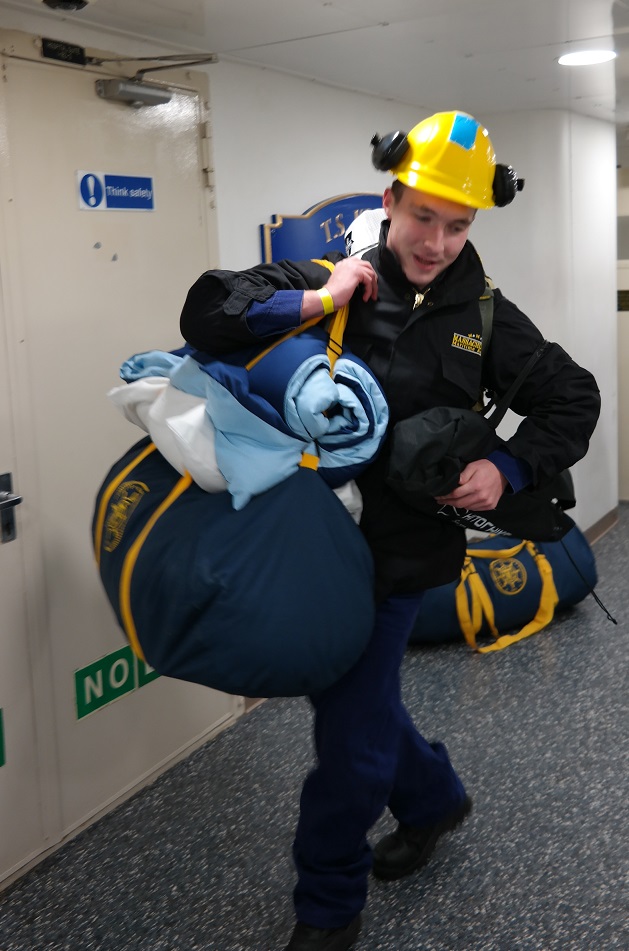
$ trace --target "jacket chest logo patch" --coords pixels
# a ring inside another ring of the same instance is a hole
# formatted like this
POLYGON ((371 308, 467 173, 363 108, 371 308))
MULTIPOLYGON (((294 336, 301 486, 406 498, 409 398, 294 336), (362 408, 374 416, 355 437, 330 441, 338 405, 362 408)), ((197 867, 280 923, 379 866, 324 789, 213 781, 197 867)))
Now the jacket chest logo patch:
POLYGON ((455 332, 452 339, 451 346, 480 356, 482 352, 482 337, 479 335, 469 334, 471 335, 465 335, 455 332))

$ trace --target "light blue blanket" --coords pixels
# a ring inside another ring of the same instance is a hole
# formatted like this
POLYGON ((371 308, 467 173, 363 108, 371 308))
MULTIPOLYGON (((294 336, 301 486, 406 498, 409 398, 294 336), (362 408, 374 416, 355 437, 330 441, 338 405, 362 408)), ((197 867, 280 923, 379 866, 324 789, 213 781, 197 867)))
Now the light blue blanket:
POLYGON ((297 470, 304 452, 320 457, 318 473, 334 488, 356 477, 377 455, 385 435, 388 421, 388 410, 382 390, 369 369, 360 360, 345 353, 336 362, 332 376, 325 348, 325 338, 316 332, 305 333, 284 342, 249 371, 242 365, 215 360, 195 351, 195 358, 156 350, 138 354, 125 361, 121 369, 121 378, 128 382, 151 376, 167 376, 176 388, 206 400, 206 414, 215 430, 216 462, 227 483, 235 509, 243 508, 252 497, 281 482, 297 470))

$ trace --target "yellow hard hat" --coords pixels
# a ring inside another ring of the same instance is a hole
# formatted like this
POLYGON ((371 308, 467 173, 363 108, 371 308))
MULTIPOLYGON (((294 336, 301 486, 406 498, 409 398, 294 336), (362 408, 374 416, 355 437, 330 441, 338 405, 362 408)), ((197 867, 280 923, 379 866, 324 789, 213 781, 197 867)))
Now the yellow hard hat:
POLYGON ((381 139, 377 136, 372 139, 374 166, 389 171, 406 186, 474 208, 485 209, 509 203, 524 184, 510 166, 497 165, 494 150, 487 130, 475 119, 465 113, 454 111, 435 114, 416 125, 407 136, 399 131, 381 139))

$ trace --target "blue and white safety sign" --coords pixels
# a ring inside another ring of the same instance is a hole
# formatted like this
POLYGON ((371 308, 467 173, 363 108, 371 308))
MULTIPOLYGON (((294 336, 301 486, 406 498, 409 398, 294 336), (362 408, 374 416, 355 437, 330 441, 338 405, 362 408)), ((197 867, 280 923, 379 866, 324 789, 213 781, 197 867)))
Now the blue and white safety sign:
POLYGON ((107 174, 100 172, 76 171, 80 209, 97 211, 114 210, 154 210, 154 194, 153 179, 149 177, 107 174))

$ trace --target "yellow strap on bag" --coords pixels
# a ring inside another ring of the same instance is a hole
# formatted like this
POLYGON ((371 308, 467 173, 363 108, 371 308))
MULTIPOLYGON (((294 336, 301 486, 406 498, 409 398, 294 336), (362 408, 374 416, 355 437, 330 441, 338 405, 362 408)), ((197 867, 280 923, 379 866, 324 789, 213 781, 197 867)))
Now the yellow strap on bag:
POLYGON ((500 650, 539 631, 553 619, 555 610, 559 600, 553 576, 552 568, 545 555, 530 541, 524 540, 511 548, 502 550, 482 549, 468 549, 467 555, 460 582, 455 593, 457 613, 463 634, 468 644, 479 653, 487 653, 500 650), (491 559, 513 557, 525 548, 534 560, 540 575, 542 586, 539 605, 535 617, 518 632, 514 634, 500 636, 496 628, 493 604, 485 586, 472 561, 472 557, 491 559), (495 643, 480 647, 476 643, 476 637, 482 626, 484 618, 492 634, 496 638, 495 643))
MULTIPOLYGON (((332 374, 336 360, 342 354, 343 346, 343 338, 349 314, 349 309, 348 305, 344 305, 335 312, 328 330, 329 337, 327 351, 327 355, 330 362, 330 373, 332 374)), ((334 265, 331 262, 322 260, 315 260, 314 262, 327 268, 331 273, 334 269, 334 265)))
POLYGON ((245 365, 245 369, 249 371, 279 344, 303 332, 316 324, 322 319, 323 315, 312 318, 289 331, 280 338, 276 340, 261 352, 254 357, 245 365))
POLYGON ((193 482, 192 477, 186 472, 178 481, 147 522, 127 552, 122 567, 119 585, 119 603, 123 626, 133 652, 140 660, 146 661, 138 637, 132 611, 131 596, 131 585, 134 568, 143 545, 152 530, 159 519, 193 482))
POLYGON ((330 362, 330 374, 332 375, 336 361, 343 351, 343 337, 349 313, 349 309, 348 305, 344 305, 335 312, 335 313, 328 331, 329 336, 327 350, 327 355, 330 362))
POLYGON ((483 620, 486 620, 493 636, 499 638, 499 633, 495 625, 493 603, 481 577, 477 572, 472 557, 491 559, 498 558, 512 558, 524 548, 525 542, 520 542, 511 548, 498 551, 491 549, 468 549, 460 582, 455 592, 455 600, 460 625, 466 641, 477 651, 476 638, 483 624, 483 620), (468 586, 471 600, 471 613, 467 593, 468 586))
POLYGON ((460 625, 464 636, 467 642, 472 648, 477 649, 476 636, 482 627, 483 619, 486 619, 493 635, 498 638, 498 632, 495 626, 493 604, 480 576, 471 558, 468 554, 465 561, 460 582, 455 591, 455 602, 460 625))
MULTIPOLYGON (((349 309, 348 305, 344 305, 336 311, 332 319, 328 332, 328 341, 326 352, 330 365, 330 375, 333 375, 334 367, 337 359, 342 353, 342 346, 343 336, 349 313, 349 309)), ((299 466, 316 470, 320 462, 319 457, 311 453, 304 451, 299 466)))
MULTIPOLYGON (((328 341, 326 352, 330 365, 330 375, 332 375, 336 361, 342 353, 343 347, 343 337, 349 313, 349 305, 343 305, 333 315, 328 330, 328 341)), ((301 333, 320 322, 326 314, 322 314, 306 321, 289 331, 256 356, 245 365, 245 370, 250 370, 278 345, 291 338, 301 333)), ((319 464, 319 458, 311 453, 304 452, 299 466, 316 470, 319 464)), ((325 260, 313 259, 313 262, 327 268, 331 273, 334 269, 334 263, 325 260)))
MULTIPOLYGON (((145 659, 137 634, 131 606, 131 584, 133 571, 141 549, 151 531, 161 516, 192 483, 192 477, 186 471, 150 518, 126 553, 122 566, 119 584, 119 604, 124 630, 134 653, 141 661, 145 659)), ((102 551, 105 518, 109 503, 115 491, 142 460, 156 450, 156 445, 151 441, 119 472, 103 490, 96 519, 94 547, 97 564, 100 568, 102 551)))

